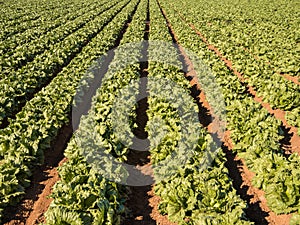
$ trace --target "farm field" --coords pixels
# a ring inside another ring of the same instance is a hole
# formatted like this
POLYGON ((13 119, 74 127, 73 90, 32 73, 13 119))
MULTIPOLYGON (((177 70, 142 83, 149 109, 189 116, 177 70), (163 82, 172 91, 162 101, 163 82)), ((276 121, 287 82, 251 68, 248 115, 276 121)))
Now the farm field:
POLYGON ((9 225, 67 225, 207 225, 300 225, 300 9, 300 3, 295 0, 268 1, 234 0, 207 1, 201 0, 180 1, 170 0, 61 0, 0 0, 0 171, 0 224, 9 225))

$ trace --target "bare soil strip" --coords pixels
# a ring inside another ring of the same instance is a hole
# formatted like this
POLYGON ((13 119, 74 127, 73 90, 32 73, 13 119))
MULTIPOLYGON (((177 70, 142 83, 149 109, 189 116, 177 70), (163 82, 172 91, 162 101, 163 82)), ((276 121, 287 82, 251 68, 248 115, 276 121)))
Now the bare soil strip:
POLYGON ((287 74, 283 74, 279 72, 276 72, 279 74, 288 80, 289 80, 295 83, 296 84, 300 85, 300 78, 295 76, 292 76, 287 74))
POLYGON ((168 220, 167 216, 164 216, 159 213, 158 207, 159 203, 162 200, 157 196, 155 195, 153 190, 152 190, 147 193, 147 194, 152 197, 149 200, 150 206, 153 208, 151 214, 150 213, 151 218, 152 218, 156 221, 156 225, 178 225, 175 223, 173 223, 168 220))
MULTIPOLYGON (((126 205, 130 212, 123 219, 123 225, 177 225, 168 221, 167 216, 163 216, 159 213, 158 208, 160 198, 154 194, 154 185, 149 185, 145 186, 128 186, 129 191, 128 200, 126 201, 126 205)), ((151 167, 151 157, 149 151, 139 151, 131 149, 128 158, 128 163, 137 167, 144 175, 153 177, 153 171, 151 167)), ((148 117, 146 112, 149 106, 148 103, 148 98, 144 98, 138 101, 138 105, 136 111, 136 122, 138 127, 132 131, 138 139, 145 139, 149 136, 145 129, 148 119, 148 117)), ((143 78, 148 76, 148 63, 147 54, 148 46, 146 43, 142 51, 143 55, 143 62, 140 63, 140 77, 143 78)), ((147 18, 145 22, 145 27, 144 40, 149 41, 150 21, 149 2, 148 0, 147 11, 147 18)), ((141 96, 146 96, 147 82, 141 82, 144 80, 141 80, 139 91, 141 96)))
POLYGON ((189 23, 188 22, 180 13, 181 12, 177 12, 181 19, 187 23, 199 36, 209 49, 214 52, 239 79, 242 85, 243 85, 247 88, 247 92, 253 97, 255 101, 259 103, 272 115, 277 119, 281 120, 284 126, 286 131, 287 131, 285 135, 287 136, 286 139, 289 140, 289 143, 285 143, 284 147, 288 155, 292 152, 296 152, 300 155, 300 136, 297 134, 298 128, 290 125, 287 122, 285 118, 286 112, 282 110, 278 109, 272 109, 272 108, 269 103, 264 102, 262 97, 258 97, 257 93, 252 86, 251 86, 246 83, 246 79, 244 78, 243 74, 234 69, 232 65, 232 62, 222 55, 222 53, 214 46, 210 44, 204 36, 193 24, 189 23))
POLYGON ((42 215, 46 211, 50 204, 52 200, 48 197, 54 184, 58 181, 59 177, 56 167, 57 167, 66 160, 63 155, 63 152, 73 132, 72 125, 68 124, 63 127, 59 133, 58 137, 53 142, 51 149, 45 152, 45 161, 42 167, 37 167, 33 173, 31 185, 26 189, 26 193, 23 200, 21 202, 17 207, 9 207, 5 210, 4 215, 4 225, 30 225, 37 224, 43 221, 42 215))
MULTIPOLYGON (((226 155, 227 160, 226 167, 228 168, 230 177, 233 179, 233 184, 241 198, 247 201, 249 207, 246 211, 246 216, 258 225, 288 225, 292 214, 286 215, 277 215, 269 209, 267 202, 264 196, 264 191, 261 190, 252 186, 251 180, 255 174, 250 171, 245 165, 244 161, 232 152, 233 146, 230 136, 230 131, 227 130, 222 140, 216 140, 218 141, 222 141, 223 145, 222 148, 226 155)), ((207 111, 206 118, 202 121, 200 117, 201 122, 214 137, 216 139, 220 139, 217 128, 217 120, 213 119, 214 113, 205 96, 197 79, 195 69, 194 71, 193 65, 181 46, 179 46, 179 49, 187 66, 189 71, 186 75, 189 80, 192 87, 192 95, 197 100, 199 108, 203 109, 199 111, 207 111)), ((161 8, 173 37, 176 43, 178 44, 178 40, 167 18, 165 11, 161 8)))

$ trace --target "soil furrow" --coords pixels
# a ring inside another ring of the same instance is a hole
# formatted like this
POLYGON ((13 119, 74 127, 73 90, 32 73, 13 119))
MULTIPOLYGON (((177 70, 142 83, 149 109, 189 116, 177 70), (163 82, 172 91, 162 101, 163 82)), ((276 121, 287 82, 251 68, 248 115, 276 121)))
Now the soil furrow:
MULTIPOLYGON (((126 205, 130 212, 124 219, 123 225, 177 225, 168 221, 167 216, 160 215, 158 208, 160 198, 154 194, 154 185, 149 185, 145 186, 128 186, 129 192, 128 198, 126 205)), ((148 44, 150 28, 150 19, 149 2, 148 0, 147 9, 147 17, 145 22, 144 39, 145 42, 142 51, 143 57, 140 64, 140 78, 141 80, 139 90, 139 95, 143 96, 147 96, 147 79, 142 79, 148 77, 148 44)), ((151 157, 147 147, 143 146, 142 147, 144 151, 140 151, 131 149, 128 158, 128 163, 134 166, 144 174, 153 177, 153 172, 151 166, 151 157)), ((148 106, 148 98, 146 97, 138 101, 136 112, 136 123, 138 127, 132 131, 138 139, 147 139, 148 134, 145 129, 148 119, 147 112, 148 106)))
POLYGON ((20 204, 16 207, 11 206, 5 209, 4 216, 4 225, 30 225, 37 224, 42 221, 42 214, 46 211, 52 200, 48 198, 49 195, 53 186, 59 179, 57 168, 60 165, 66 160, 63 155, 63 152, 66 147, 68 142, 71 137, 73 129, 72 128, 72 123, 69 123, 62 128, 59 133, 56 139, 52 142, 51 149, 45 152, 45 161, 43 165, 35 168, 32 177, 31 185, 25 190, 25 195, 20 204))
MULTIPOLYGON (((129 216, 128 214, 124 220, 123 225, 154 225, 159 224, 154 217, 154 220, 151 215, 153 214, 153 206, 150 205, 150 193, 153 193, 153 185, 147 185, 145 186, 128 186, 128 198, 126 202, 126 206, 129 211, 129 216)), ((135 121, 138 127, 133 130, 134 135, 138 138, 144 140, 148 138, 148 134, 145 130, 146 125, 148 120, 148 117, 146 112, 149 106, 147 97, 140 99, 142 96, 148 96, 146 92, 147 88, 147 79, 142 79, 148 77, 148 53, 148 44, 149 43, 145 42, 143 46, 142 53, 142 58, 140 63, 140 76, 139 93, 137 97, 139 100, 137 103, 137 107, 135 111, 136 115, 135 121)), ((153 172, 151 168, 150 156, 150 152, 148 150, 149 146, 141 146, 146 149, 137 150, 131 149, 128 155, 128 159, 127 163, 136 166, 136 168, 140 168, 141 172, 147 175, 153 176, 153 172)), ((144 38, 143 36, 144 42, 149 40, 150 23, 149 2, 148 0, 147 7, 147 17, 145 23, 144 38)))

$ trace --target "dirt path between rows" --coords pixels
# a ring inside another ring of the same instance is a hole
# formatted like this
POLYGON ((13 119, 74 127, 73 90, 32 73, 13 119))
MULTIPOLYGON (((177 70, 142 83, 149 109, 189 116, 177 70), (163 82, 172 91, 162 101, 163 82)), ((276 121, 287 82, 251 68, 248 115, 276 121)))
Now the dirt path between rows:
MULTIPOLYGON (((154 179, 153 184, 145 186, 128 186, 129 192, 128 199, 126 202, 126 206, 130 213, 122 219, 125 221, 121 225, 176 225, 175 223, 171 223, 166 216, 161 215, 158 210, 160 199, 154 192, 154 179)), ((130 150, 127 163, 133 165, 144 174, 153 178, 153 171, 151 165, 151 158, 149 150, 144 151, 130 150)), ((148 134, 145 129, 148 119, 147 112, 148 106, 148 98, 144 98, 138 101, 136 112, 136 121, 137 127, 132 131, 138 139, 147 139, 148 134)), ((148 77, 148 60, 147 58, 148 44, 145 44, 142 51, 144 62, 140 62, 140 75, 141 81, 139 91, 139 95, 143 96, 147 96, 147 79, 142 79, 148 77)), ((150 26, 151 22, 150 17, 149 0, 148 0, 147 9, 147 17, 145 22, 144 41, 148 41, 149 39, 150 26)))
MULTIPOLYGON (((154 183, 153 185, 141 186, 128 186, 129 193, 128 194, 128 198, 126 202, 126 206, 129 212, 123 219, 122 225, 178 225, 175 223, 173 223, 168 220, 167 216, 164 216, 159 213, 158 206, 160 202, 160 198, 154 194, 154 183)), ((149 150, 145 152, 135 151, 131 151, 128 157, 129 159, 128 163, 136 165, 136 166, 145 176, 149 176, 153 177, 153 172, 151 167, 150 156, 149 150)))
POLYGON ((72 134, 72 127, 70 123, 62 128, 57 137, 53 142, 51 149, 45 152, 45 159, 44 163, 41 167, 37 167, 33 172, 31 185, 26 189, 26 193, 23 199, 17 207, 9 207, 5 210, 4 215, 4 225, 29 225, 38 224, 43 221, 43 214, 48 208, 52 200, 48 197, 54 184, 58 181, 59 178, 58 173, 56 168, 60 165, 65 161, 63 154, 63 152, 72 134))

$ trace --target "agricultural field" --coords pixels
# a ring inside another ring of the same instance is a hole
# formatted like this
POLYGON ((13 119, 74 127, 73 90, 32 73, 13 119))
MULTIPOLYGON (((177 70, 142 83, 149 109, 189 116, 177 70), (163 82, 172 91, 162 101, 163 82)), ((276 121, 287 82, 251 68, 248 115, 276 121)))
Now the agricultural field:
POLYGON ((0 201, 0 224, 9 225, 233 225, 300 225, 300 2, 296 0, 221 0, 217 1, 183 0, 0 0, 0 201))

